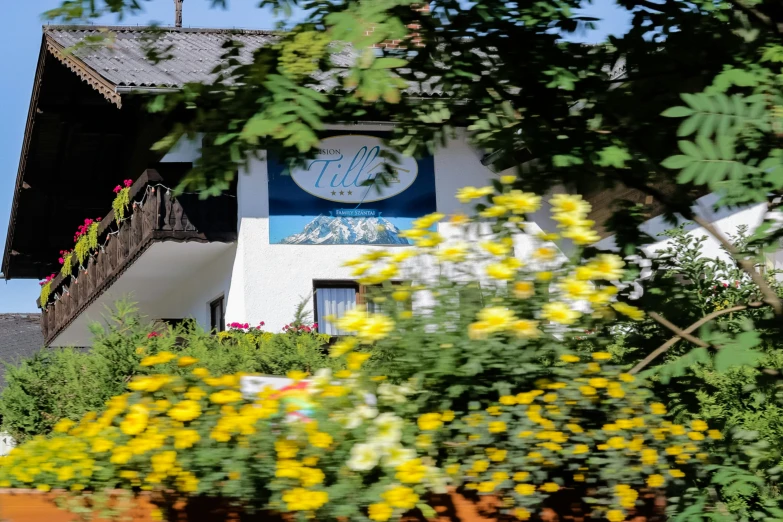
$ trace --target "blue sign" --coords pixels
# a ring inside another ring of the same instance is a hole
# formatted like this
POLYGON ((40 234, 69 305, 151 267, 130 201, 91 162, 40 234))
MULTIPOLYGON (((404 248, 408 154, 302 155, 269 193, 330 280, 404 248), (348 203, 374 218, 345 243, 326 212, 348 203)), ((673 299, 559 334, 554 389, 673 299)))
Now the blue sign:
POLYGON ((348 244, 403 245, 411 244, 407 238, 398 237, 401 231, 411 228, 413 220, 436 210, 434 162, 432 157, 417 159, 397 155, 399 163, 388 163, 393 173, 388 185, 367 183, 386 168, 382 152, 386 149, 379 135, 371 133, 335 135, 324 139, 314 158, 307 161, 304 167, 295 168, 288 174, 283 163, 272 155, 268 156, 270 244, 348 244))

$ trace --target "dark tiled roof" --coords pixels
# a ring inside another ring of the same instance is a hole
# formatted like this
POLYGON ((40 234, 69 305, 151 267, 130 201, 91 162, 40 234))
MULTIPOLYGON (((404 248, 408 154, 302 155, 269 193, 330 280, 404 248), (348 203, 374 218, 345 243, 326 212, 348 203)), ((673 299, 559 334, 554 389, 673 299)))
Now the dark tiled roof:
POLYGON ((4 387, 5 383, 4 375, 5 371, 5 363, 17 363, 22 359, 30 357, 40 350, 44 343, 40 323, 40 314, 0 314, 0 389, 4 387))
MULTIPOLYGON (((97 44, 79 46, 74 52, 75 56, 92 71, 115 86, 130 88, 178 88, 189 82, 203 82, 211 80, 211 72, 225 52, 222 46, 230 38, 245 45, 240 52, 239 60, 246 63, 251 60, 253 51, 263 46, 273 44, 280 36, 275 31, 173 28, 157 29, 157 34, 144 27, 51 26, 44 26, 44 34, 61 49, 69 49, 88 38, 110 33, 108 40, 97 44), (158 63, 152 63, 145 58, 145 49, 155 34, 155 48, 170 57, 158 63)), ((344 49, 332 55, 332 62, 339 69, 315 75, 313 88, 323 91, 329 91, 338 87, 342 68, 350 67, 359 56, 354 50, 344 49)), ((410 85, 406 92, 410 95, 439 95, 443 92, 431 81, 410 85)))
POLYGON ((225 51, 222 46, 229 38, 245 44, 240 54, 240 61, 249 62, 255 50, 277 40, 276 33, 269 31, 237 31, 213 29, 181 29, 163 30, 155 42, 155 47, 162 51, 170 46, 171 58, 155 65, 146 59, 144 47, 154 33, 143 27, 111 27, 102 29, 90 26, 44 26, 44 32, 64 48, 68 49, 90 37, 105 35, 107 29, 113 34, 108 41, 78 48, 74 54, 89 67, 116 86, 173 88, 180 87, 189 82, 202 82, 210 79, 211 72, 225 51))

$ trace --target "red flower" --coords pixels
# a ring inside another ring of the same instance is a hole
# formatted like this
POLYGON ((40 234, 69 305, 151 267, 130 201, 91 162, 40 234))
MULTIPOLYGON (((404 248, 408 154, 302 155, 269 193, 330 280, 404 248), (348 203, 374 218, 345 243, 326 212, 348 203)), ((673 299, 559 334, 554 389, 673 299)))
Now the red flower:
POLYGON ((114 193, 119 193, 122 189, 123 188, 119 185, 118 185, 113 189, 114 193))
POLYGON ((102 218, 103 217, 100 217, 96 218, 97 223, 98 222, 101 222, 102 218))
POLYGON ((314 323, 313 325, 313 329, 317 329, 318 327, 318 323, 314 323))
POLYGON ((153 331, 154 332, 150 332, 147 336, 148 339, 151 338, 159 337, 161 335, 157 332, 153 331))
POLYGON ((242 326, 243 329, 247 329, 249 328, 249 324, 248 323, 244 323, 242 326))
POLYGON ((64 264, 64 260, 63 257, 60 257, 58 260, 59 264, 64 264))
POLYGON ((261 327, 265 326, 265 322, 263 321, 262 320, 259 324, 260 328, 261 327))
POLYGON ((133 183, 134 182, 130 179, 126 179, 125 181, 124 179, 124 186, 127 188, 131 187, 133 183))

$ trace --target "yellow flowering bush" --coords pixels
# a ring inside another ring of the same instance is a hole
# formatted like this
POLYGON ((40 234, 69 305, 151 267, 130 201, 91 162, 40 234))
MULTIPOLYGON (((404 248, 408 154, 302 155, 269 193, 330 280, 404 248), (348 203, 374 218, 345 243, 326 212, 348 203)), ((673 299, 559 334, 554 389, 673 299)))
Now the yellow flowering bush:
POLYGON ((164 351, 146 357, 141 364, 177 366, 181 371, 140 376, 129 383, 130 392, 111 399, 104 414, 89 414, 78 423, 62 422, 51 439, 35 438, 0 460, 0 487, 157 490, 234 499, 248 509, 266 509, 320 519, 395 520, 415 508, 432 517, 440 494, 456 490, 467 496, 492 495, 503 514, 522 520, 540 517, 545 508, 563 514, 572 509, 614 522, 653 513, 658 499, 669 496, 684 499, 710 466, 711 446, 723 436, 701 420, 676 424, 643 381, 611 362, 609 330, 618 314, 635 321, 644 315, 624 297, 625 262, 614 254, 593 254, 581 248, 597 238, 586 217, 590 206, 577 195, 556 195, 549 200, 555 231, 532 231, 524 216, 540 209, 542 197, 513 189, 513 177, 504 176, 494 187, 460 189, 458 199, 466 203, 478 200, 476 217, 432 215, 419 219, 408 233, 415 247, 393 251, 375 250, 349 264, 361 283, 378 285, 372 314, 358 308, 335 320, 339 328, 355 334, 332 345, 330 354, 345 369, 292 372, 294 398, 269 388, 252 397, 241 393, 241 374, 213 376, 192 357, 179 357, 164 351), (597 349, 587 354, 579 346, 586 335, 597 349))

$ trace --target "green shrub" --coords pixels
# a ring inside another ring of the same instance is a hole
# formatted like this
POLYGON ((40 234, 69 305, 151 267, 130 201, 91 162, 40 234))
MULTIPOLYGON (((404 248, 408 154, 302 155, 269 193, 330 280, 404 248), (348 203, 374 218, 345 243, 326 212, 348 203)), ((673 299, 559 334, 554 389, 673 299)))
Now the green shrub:
MULTIPOLYGON (((121 301, 115 307, 105 325, 97 323, 90 326, 94 341, 90 352, 73 349, 43 349, 32 358, 9 367, 6 374, 7 385, 0 396, 1 429, 11 434, 17 441, 22 442, 36 435, 50 433, 54 425, 62 418, 79 419, 88 411, 103 411, 106 400, 125 391, 128 383, 134 376, 156 373, 155 367, 144 367, 139 364, 143 357, 165 351, 199 358, 200 365, 215 375, 245 373, 272 375, 284 375, 293 370, 312 372, 318 368, 337 368, 338 363, 325 353, 329 336, 295 328, 278 334, 253 329, 234 329, 216 336, 204 331, 196 322, 188 321, 174 327, 163 327, 145 322, 134 305, 121 301)), ((189 369, 183 368, 179 372, 186 373, 189 369)))

